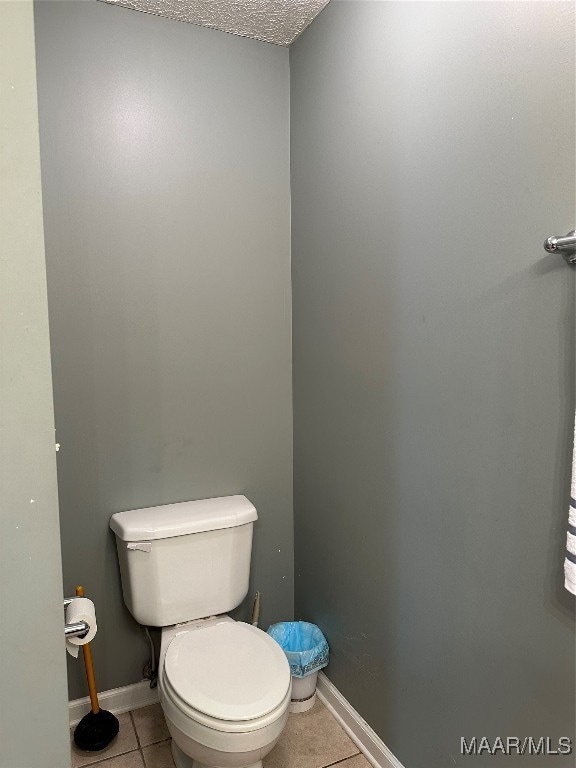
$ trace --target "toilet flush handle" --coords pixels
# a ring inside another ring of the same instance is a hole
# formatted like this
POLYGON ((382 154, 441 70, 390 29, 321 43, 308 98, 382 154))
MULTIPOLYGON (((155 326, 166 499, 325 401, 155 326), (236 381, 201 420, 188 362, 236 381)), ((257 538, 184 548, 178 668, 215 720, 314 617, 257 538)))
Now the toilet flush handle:
POLYGON ((151 552, 151 542, 127 542, 127 550, 137 550, 145 552, 151 552))

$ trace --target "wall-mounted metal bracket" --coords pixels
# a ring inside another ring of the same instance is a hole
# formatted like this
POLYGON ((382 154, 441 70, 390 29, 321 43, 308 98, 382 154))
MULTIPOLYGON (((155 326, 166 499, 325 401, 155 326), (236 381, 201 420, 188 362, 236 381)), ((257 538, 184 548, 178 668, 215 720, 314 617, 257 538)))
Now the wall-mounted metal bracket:
MULTIPOLYGON (((65 637, 84 637, 88 632, 90 628, 86 621, 79 621, 81 622, 69 623, 70 624, 65 623, 64 628, 65 637)), ((76 598, 64 598, 63 603, 64 610, 76 598)))
POLYGON ((563 236, 551 236, 546 239, 544 243, 544 249, 550 253, 559 252, 567 262, 569 264, 576 265, 576 229, 563 236))

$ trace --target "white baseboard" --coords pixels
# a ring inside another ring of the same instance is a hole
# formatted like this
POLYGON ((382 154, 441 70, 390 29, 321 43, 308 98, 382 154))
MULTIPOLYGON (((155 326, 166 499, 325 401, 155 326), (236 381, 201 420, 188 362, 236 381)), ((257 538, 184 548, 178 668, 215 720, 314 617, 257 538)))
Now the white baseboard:
MULTIPOLYGON (((148 679, 138 683, 102 692, 98 694, 99 703, 101 708, 110 711, 115 714, 119 714, 159 702, 158 688, 151 689, 148 679)), ((69 714, 70 726, 75 726, 90 709, 90 697, 69 701, 69 714)))
POLYGON ((403 768, 403 766, 368 724, 358 713, 330 681, 322 671, 318 674, 317 693, 324 704, 365 756, 374 768, 403 768))

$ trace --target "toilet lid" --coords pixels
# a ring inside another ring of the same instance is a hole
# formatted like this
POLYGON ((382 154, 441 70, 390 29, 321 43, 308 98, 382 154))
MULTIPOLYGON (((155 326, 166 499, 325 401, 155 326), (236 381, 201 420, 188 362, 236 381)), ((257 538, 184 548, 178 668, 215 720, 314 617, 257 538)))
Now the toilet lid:
POLYGON ((284 652, 272 638, 261 630, 245 623, 228 621, 181 633, 174 638, 167 649, 164 665, 164 672, 173 690, 190 707, 216 719, 240 721, 263 717, 280 704, 286 695, 290 685, 290 670, 284 652))

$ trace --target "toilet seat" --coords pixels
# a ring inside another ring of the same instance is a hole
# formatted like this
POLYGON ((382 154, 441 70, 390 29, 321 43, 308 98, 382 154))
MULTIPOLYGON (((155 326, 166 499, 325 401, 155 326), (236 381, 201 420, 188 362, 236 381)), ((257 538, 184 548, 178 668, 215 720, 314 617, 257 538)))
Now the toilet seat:
POLYGON ((162 673, 164 692, 179 709, 189 717, 211 728, 226 731, 249 731, 264 727, 282 712, 290 695, 291 681, 289 667, 285 655, 277 643, 260 629, 241 622, 226 621, 179 633, 171 641, 166 652, 162 673))
POLYGON ((281 704, 265 716, 251 720, 226 721, 210 717, 191 707, 178 697, 164 677, 163 689, 161 693, 161 700, 165 714, 171 713, 174 721, 178 723, 184 732, 190 733, 192 728, 195 733, 199 727, 205 734, 207 730, 214 734, 233 734, 247 736, 253 733, 263 731, 279 722, 288 712, 291 699, 291 693, 290 688, 281 704))

